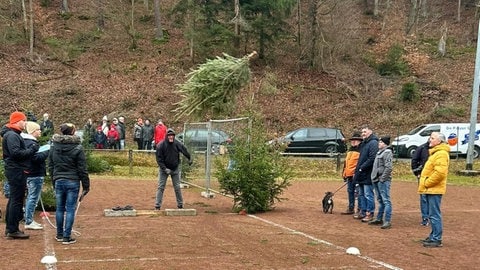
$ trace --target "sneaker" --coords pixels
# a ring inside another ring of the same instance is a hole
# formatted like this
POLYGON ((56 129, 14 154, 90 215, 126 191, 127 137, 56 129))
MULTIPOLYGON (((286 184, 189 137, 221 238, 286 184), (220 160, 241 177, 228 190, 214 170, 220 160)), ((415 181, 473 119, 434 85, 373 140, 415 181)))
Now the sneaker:
POLYGON ((33 220, 32 223, 36 224, 36 225, 44 227, 43 226, 43 225, 33 220))
POLYGON ((76 239, 70 237, 68 238, 63 238, 63 240, 62 244, 67 245, 76 243, 76 239))
POLYGON ((350 215, 354 214, 354 213, 353 209, 348 208, 346 211, 341 213, 343 215, 350 215))
POLYGON ((21 231, 16 231, 18 232, 11 233, 7 233, 7 235, 6 235, 8 239, 28 239, 29 237, 30 236, 21 231))
POLYGON ((391 227, 391 223, 389 222, 385 222, 381 227, 381 229, 390 229, 391 227))
POLYGON ((367 213, 367 215, 362 219, 360 220, 363 222, 369 222, 373 220, 373 213, 367 213))
POLYGON ((56 235, 55 239, 56 239, 57 242, 63 242, 63 235, 56 235))
POLYGON ((382 225, 383 223, 384 222, 380 219, 374 219, 376 220, 372 220, 367 223, 370 225, 382 225))
POLYGON ((429 238, 431 237, 427 237, 427 238, 421 240, 422 243, 432 242, 433 241, 429 238))
POLYGON ((423 246, 426 247, 431 247, 433 248, 438 247, 442 247, 443 245, 442 246, 442 241, 440 240, 436 241, 423 242, 423 246))
POLYGON ((180 205, 176 208, 180 209, 183 209, 183 205, 180 205))
POLYGON ((155 210, 158 210, 156 211, 160 210, 160 207, 155 207, 155 210))
POLYGON ((35 222, 31 222, 30 224, 25 224, 24 228, 27 230, 42 230, 43 228, 44 227, 39 224, 35 222))
POLYGON ((430 219, 423 219, 420 225, 423 226, 429 226, 430 225, 429 220, 430 219))
POLYGON ((365 216, 365 214, 360 213, 362 212, 358 212, 354 214, 353 217, 355 219, 363 219, 365 216))

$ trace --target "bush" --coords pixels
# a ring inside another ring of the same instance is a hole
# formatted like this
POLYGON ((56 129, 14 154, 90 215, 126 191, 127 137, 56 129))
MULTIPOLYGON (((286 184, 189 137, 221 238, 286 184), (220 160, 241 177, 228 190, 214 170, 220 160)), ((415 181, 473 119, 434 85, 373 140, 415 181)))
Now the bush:
POLYGON ((113 167, 109 164, 109 162, 102 158, 98 156, 92 155, 90 151, 87 151, 86 154, 88 173, 100 173, 104 172, 111 171, 113 167))
POLYGON ((417 84, 415 83, 407 83, 403 85, 402 88, 400 95, 400 99, 405 102, 414 102, 420 99, 420 95, 417 84))
POLYGON ((409 69, 407 63, 402 59, 403 53, 403 48, 399 45, 395 45, 391 48, 390 48, 387 54, 386 60, 378 65, 377 70, 381 76, 386 76, 397 75, 404 76, 409 73, 409 69))
POLYGON ((45 210, 45 211, 49 212, 57 210, 56 209, 56 200, 54 191, 51 182, 45 182, 44 184, 44 188, 41 195, 41 201, 42 202, 37 205, 36 210, 41 211, 45 210), (42 208, 42 203, 44 208, 43 210, 42 208))
POLYGON ((280 196, 286 188, 290 185, 289 181, 292 177, 291 170, 286 162, 277 151, 272 151, 263 138, 249 142, 243 141, 235 141, 236 145, 229 152, 231 168, 226 168, 222 163, 217 160, 216 165, 216 176, 219 182, 221 190, 227 194, 232 195, 234 200, 233 211, 237 212, 244 209, 248 213, 262 212, 271 210, 274 202, 284 200, 280 196))

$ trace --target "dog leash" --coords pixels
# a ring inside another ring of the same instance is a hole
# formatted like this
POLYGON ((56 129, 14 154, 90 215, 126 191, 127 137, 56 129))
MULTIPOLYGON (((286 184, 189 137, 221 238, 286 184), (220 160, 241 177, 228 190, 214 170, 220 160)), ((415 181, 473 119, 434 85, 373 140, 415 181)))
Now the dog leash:
POLYGON ((346 182, 334 192, 333 192, 332 196, 335 194, 341 189, 348 183, 348 181, 344 181, 346 182))

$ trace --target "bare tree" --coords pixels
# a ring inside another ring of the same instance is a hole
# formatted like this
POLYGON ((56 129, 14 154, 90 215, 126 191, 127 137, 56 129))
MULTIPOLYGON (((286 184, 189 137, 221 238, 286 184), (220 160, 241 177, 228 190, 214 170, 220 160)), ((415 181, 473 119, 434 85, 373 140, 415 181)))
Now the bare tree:
POLYGON ((104 4, 103 0, 95 0, 97 12, 97 28, 102 31, 103 31, 105 27, 105 21, 104 8, 104 4))
POLYGON ((29 34, 30 32, 29 38, 30 42, 29 43, 29 52, 31 57, 33 58, 34 37, 33 18, 34 14, 33 13, 33 6, 32 1, 34 0, 29 0, 29 12, 30 16, 29 17, 30 29, 29 34))
POLYGON ((411 2, 406 29, 406 33, 409 34, 414 30, 418 20, 419 5, 421 0, 410 0, 411 2))
POLYGON ((160 0, 154 0, 154 5, 155 23, 155 38, 159 40, 163 39, 163 31, 161 22, 160 5, 160 0))
POLYGON ((68 4, 68 0, 62 0, 61 3, 61 14, 65 14, 70 12, 68 4))
POLYGON ((446 53, 446 49, 447 31, 447 27, 446 20, 441 28, 441 37, 438 44, 438 51, 441 56, 444 57, 446 53))
POLYGON ((28 23, 27 12, 25 4, 25 0, 23 0, 21 1, 22 11, 24 25, 24 29, 23 29, 25 37, 27 37, 28 27, 28 23))

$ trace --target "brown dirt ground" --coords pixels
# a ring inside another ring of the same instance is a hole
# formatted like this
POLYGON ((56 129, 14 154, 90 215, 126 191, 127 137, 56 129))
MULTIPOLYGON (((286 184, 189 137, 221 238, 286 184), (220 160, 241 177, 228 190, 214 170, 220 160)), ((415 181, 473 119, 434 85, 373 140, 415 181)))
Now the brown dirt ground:
MULTIPOLYGON (((478 187, 449 186, 442 205, 444 221, 444 248, 430 249, 422 247, 420 240, 427 236, 430 229, 419 225, 418 197, 414 183, 396 182, 392 184, 393 214, 393 227, 389 230, 382 230, 378 227, 364 224, 340 213, 346 206, 346 192, 344 188, 335 195, 335 207, 333 215, 321 213, 320 204, 324 191, 335 191, 342 183, 331 181, 296 182, 284 193, 289 200, 277 204, 275 211, 254 215, 240 215, 231 212, 232 199, 218 195, 211 199, 200 196, 200 190, 196 188, 184 189, 186 208, 196 208, 197 216, 177 216, 145 215, 133 217, 104 217, 103 210, 118 205, 132 204, 137 209, 153 209, 156 180, 108 180, 93 178, 92 191, 81 204, 74 228, 80 233, 77 244, 65 246, 52 240, 56 232, 50 227, 42 231, 29 231, 31 238, 27 240, 0 240, 3 261, 0 269, 43 269, 47 268, 39 262, 48 250, 54 250, 58 260, 57 269, 370 269, 374 268, 401 269, 475 269, 479 261, 474 254, 480 253, 477 237, 480 233, 478 207, 473 203, 478 201, 478 187), (359 247, 362 256, 347 255, 345 249, 351 246, 359 247)), ((165 193, 164 208, 175 208, 174 190, 169 183, 165 193)), ((4 209, 6 200, 2 197, 0 204, 4 209)))

